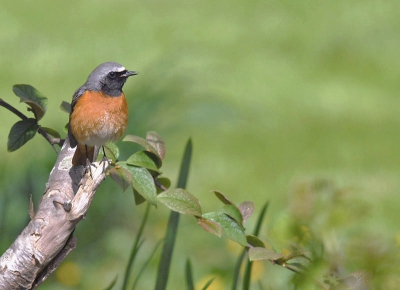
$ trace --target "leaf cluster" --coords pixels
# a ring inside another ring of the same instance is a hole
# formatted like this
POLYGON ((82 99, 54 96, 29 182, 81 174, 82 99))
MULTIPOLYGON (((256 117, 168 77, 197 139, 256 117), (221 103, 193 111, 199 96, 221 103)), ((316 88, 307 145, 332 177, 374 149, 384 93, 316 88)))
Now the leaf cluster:
POLYGON ((52 128, 40 126, 39 122, 44 116, 46 112, 48 99, 41 93, 31 85, 22 84, 12 86, 14 94, 20 98, 20 102, 24 103, 28 106, 27 110, 33 113, 33 117, 28 117, 24 114, 7 103, 0 99, 0 105, 6 108, 18 116, 21 120, 16 122, 12 127, 8 136, 7 149, 10 152, 16 151, 34 137, 39 132, 53 147, 57 153, 54 144, 62 145, 63 140, 60 139, 60 134, 52 128))
MULTIPOLYGON (((140 145, 143 149, 132 153, 126 160, 119 160, 119 149, 116 144, 110 143, 104 146, 104 153, 111 162, 111 166, 107 173, 117 184, 124 191, 131 187, 137 205, 148 202, 146 212, 136 239, 134 242, 125 273, 123 290, 127 287, 133 263, 140 248, 143 243, 142 234, 151 205, 157 208, 159 202, 172 211, 170 217, 157 279, 156 290, 165 290, 168 278, 168 271, 171 260, 180 214, 193 216, 197 220, 197 224, 204 230, 219 237, 224 236, 245 248, 239 257, 235 270, 232 289, 237 289, 239 272, 247 252, 249 259, 246 263, 243 281, 243 289, 249 289, 252 265, 252 261, 259 260, 267 260, 299 274, 305 273, 311 264, 319 259, 321 255, 314 251, 309 252, 298 246, 294 246, 291 252, 284 254, 272 249, 258 237, 268 204, 265 204, 257 220, 256 227, 252 234, 246 234, 245 224, 254 211, 254 204, 250 201, 244 201, 237 205, 224 194, 216 190, 211 191, 222 204, 220 211, 204 212, 200 202, 195 196, 185 189, 188 176, 192 147, 192 141, 188 141, 183 159, 177 188, 171 187, 171 181, 162 175, 161 169, 166 152, 166 146, 161 136, 155 132, 148 132, 145 138, 128 134, 122 141, 140 145)), ((29 118, 19 111, 0 99, 0 105, 6 108, 22 119, 13 125, 8 136, 8 151, 12 152, 18 149, 39 133, 49 141, 52 146, 56 144, 61 145, 63 141, 56 130, 40 126, 39 122, 45 115, 47 108, 47 98, 30 85, 14 85, 13 91, 28 107, 28 111, 33 112, 33 117, 29 118)), ((192 266, 188 258, 185 269, 185 273, 187 289, 194 289, 192 266)), ((158 247, 164 241, 159 241, 143 266, 133 284, 133 290, 140 276, 150 261, 158 247)), ((70 113, 70 103, 62 102, 60 109, 66 113, 70 113)), ((340 280, 330 275, 330 279, 332 286, 338 284, 340 280)), ((326 289, 330 289, 326 283, 315 281, 316 285, 326 289)), ((212 282, 211 278, 201 289, 206 289, 212 282)), ((115 279, 107 289, 111 289, 115 284, 115 279)))

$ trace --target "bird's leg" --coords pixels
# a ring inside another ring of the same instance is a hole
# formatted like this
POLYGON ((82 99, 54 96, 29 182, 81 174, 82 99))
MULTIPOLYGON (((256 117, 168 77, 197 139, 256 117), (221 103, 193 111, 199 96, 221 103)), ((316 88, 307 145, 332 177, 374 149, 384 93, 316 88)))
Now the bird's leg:
POLYGON ((91 163, 88 155, 87 145, 85 145, 86 153, 86 168, 89 169, 90 175, 92 179, 93 177, 91 167, 94 166, 92 167, 97 168, 96 165, 91 163))
MULTIPOLYGON (((104 146, 102 146, 103 153, 103 157, 100 163, 107 162, 109 166, 111 163, 110 161, 107 157, 105 151, 104 146)), ((105 164, 103 164, 103 173, 105 169, 105 164)))

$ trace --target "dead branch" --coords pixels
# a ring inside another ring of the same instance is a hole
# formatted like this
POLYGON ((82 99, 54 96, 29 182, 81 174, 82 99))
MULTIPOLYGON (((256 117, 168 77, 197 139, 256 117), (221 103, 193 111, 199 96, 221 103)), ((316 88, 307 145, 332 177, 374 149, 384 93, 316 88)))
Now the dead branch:
POLYGON ((72 157, 75 150, 70 148, 68 138, 64 143, 55 165, 50 174, 48 182, 37 212, 26 227, 6 252, 0 258, 0 289, 6 290, 11 289, 36 289, 57 267, 70 251, 75 248, 76 240, 73 236, 73 232, 78 222, 84 218, 98 187, 105 177, 105 171, 108 167, 108 163, 97 164, 97 168, 91 170, 92 176, 85 174, 82 179, 84 167, 72 168, 71 163, 72 157))

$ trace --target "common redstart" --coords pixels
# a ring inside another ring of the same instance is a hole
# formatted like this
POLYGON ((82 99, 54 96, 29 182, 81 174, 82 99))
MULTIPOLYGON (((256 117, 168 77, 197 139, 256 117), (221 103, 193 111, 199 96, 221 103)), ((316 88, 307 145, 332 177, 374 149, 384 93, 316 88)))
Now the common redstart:
POLYGON ((72 148, 77 147, 72 160, 72 166, 85 165, 94 161, 94 146, 103 146, 110 141, 114 142, 118 140, 125 131, 128 120, 128 108, 126 99, 122 89, 128 77, 139 74, 135 71, 130 71, 121 65, 115 62, 106 62, 95 68, 88 78, 85 84, 76 90, 73 96, 69 121, 68 137, 72 148))

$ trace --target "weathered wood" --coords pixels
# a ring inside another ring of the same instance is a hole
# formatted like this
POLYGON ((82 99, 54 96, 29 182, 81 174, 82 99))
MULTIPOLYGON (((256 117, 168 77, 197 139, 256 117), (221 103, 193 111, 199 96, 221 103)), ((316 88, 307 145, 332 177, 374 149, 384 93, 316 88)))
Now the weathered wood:
POLYGON ((4 290, 13 289, 36 289, 57 267, 69 252, 75 248, 76 240, 73 236, 73 232, 77 224, 85 215, 92 201, 97 188, 104 179, 108 163, 104 162, 91 167, 91 174, 87 173, 82 177, 85 169, 82 167, 72 168, 71 160, 75 149, 70 149, 68 138, 64 144, 49 177, 48 183, 37 212, 26 227, 10 247, 0 258, 0 289, 4 290))

